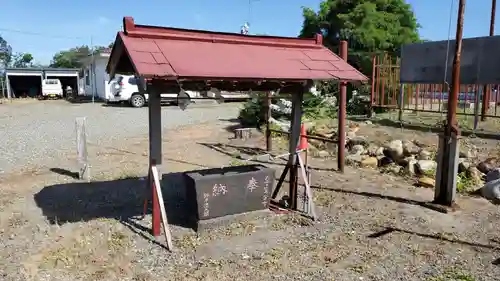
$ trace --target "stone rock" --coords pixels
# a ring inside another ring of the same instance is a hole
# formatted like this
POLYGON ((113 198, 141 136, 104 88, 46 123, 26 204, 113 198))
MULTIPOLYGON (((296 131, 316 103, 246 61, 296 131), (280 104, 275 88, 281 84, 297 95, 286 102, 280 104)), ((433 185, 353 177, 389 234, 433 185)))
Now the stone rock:
POLYGON ((486 182, 490 182, 495 180, 500 179, 500 168, 496 168, 487 173, 486 178, 486 182))
POLYGON ((377 151, 379 148, 377 145, 370 143, 366 150, 366 153, 371 156, 377 156, 377 151))
POLYGON ((385 170, 386 172, 396 174, 396 175, 400 173, 402 168, 401 166, 394 164, 392 165, 390 165, 386 166, 385 170))
POLYGON ((425 174, 437 168, 437 162, 433 160, 418 160, 416 166, 417 167, 417 171, 421 173, 421 174, 425 174))
POLYGON ((424 149, 423 149, 419 151, 417 158, 419 160, 433 160, 431 159, 432 157, 432 153, 424 149))
POLYGON ((345 160, 346 164, 355 166, 359 166, 363 160, 363 159, 362 155, 352 154, 351 155, 347 155, 345 156, 345 160))
POLYGON ((381 167, 389 165, 394 163, 394 159, 393 161, 392 158, 384 156, 385 157, 381 157, 379 161, 381 167))
POLYGON ((435 180, 431 178, 426 176, 423 176, 418 179, 418 183, 416 183, 420 186, 430 188, 434 188, 435 186, 435 180))
POLYGON ((376 150, 375 154, 377 157, 380 156, 384 156, 385 147, 380 147, 376 150))
POLYGON ((466 172, 467 177, 468 177, 476 184, 482 183, 483 175, 477 168, 473 166, 472 166, 468 168, 466 172))
POLYGON ((368 147, 369 143, 365 137, 361 136, 357 136, 355 137, 350 139, 346 142, 346 146, 348 147, 352 147, 355 145, 361 145, 364 147, 368 147))
POLYGON ((416 140, 413 140, 413 143, 417 146, 423 149, 427 148, 429 146, 417 139, 414 139, 416 140))
POLYGON ((367 157, 367 158, 361 161, 360 165, 361 167, 370 168, 377 168, 378 166, 378 159, 375 157, 367 157))
POLYGON ((356 136, 356 132, 352 131, 348 131, 346 134, 346 137, 349 139, 355 138, 356 136))
POLYGON ((500 205, 500 179, 499 179, 492 181, 488 182, 480 189, 481 195, 492 203, 498 205, 500 205))
POLYGON ((401 159, 403 156, 404 151, 403 148, 403 142, 400 140, 394 140, 390 142, 384 151, 384 154, 386 150, 390 157, 394 160, 401 159))
POLYGON ((327 151, 323 150, 319 151, 318 150, 317 154, 319 157, 323 157, 323 158, 331 156, 329 155, 331 154, 327 151))
POLYGON ((476 153, 471 149, 466 149, 468 150, 460 150, 459 155, 460 158, 472 158, 476 157, 476 153))
POLYGON ((368 120, 367 120, 363 122, 365 123, 363 124, 369 125, 373 124, 372 121, 368 120))
POLYGON ((466 160, 468 159, 464 158, 459 158, 458 167, 458 172, 461 173, 467 171, 471 165, 471 163, 466 160))
POLYGON ((351 149, 351 153, 354 154, 362 155, 365 151, 364 147, 362 145, 358 144, 356 145, 354 145, 351 149))
POLYGON ((308 141, 310 146, 312 145, 318 149, 318 150, 323 149, 326 147, 325 142, 313 139, 309 139, 308 141))
POLYGON ((398 161, 397 164, 401 166, 406 167, 410 161, 415 160, 414 156, 409 156, 407 157, 406 157, 398 161))
POLYGON ((352 123, 348 125, 348 130, 351 131, 355 133, 360 130, 359 124, 355 123, 352 123))
POLYGON ((416 173, 416 165, 418 161, 414 159, 410 159, 408 163, 404 168, 404 172, 409 175, 415 175, 416 173))
POLYGON ((478 170, 485 174, 489 173, 492 170, 498 167, 499 163, 498 159, 493 157, 491 158, 489 158, 481 162, 477 165, 478 170))
POLYGON ((405 156, 410 156, 419 153, 421 149, 416 145, 413 142, 409 141, 403 141, 403 152, 405 156))

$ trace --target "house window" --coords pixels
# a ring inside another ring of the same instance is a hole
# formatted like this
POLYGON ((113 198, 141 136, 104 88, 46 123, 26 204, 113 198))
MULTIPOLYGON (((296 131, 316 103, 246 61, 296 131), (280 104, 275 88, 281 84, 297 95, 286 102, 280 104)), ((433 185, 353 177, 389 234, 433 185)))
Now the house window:
POLYGON ((85 72, 85 81, 86 85, 90 85, 90 71, 87 69, 85 72))

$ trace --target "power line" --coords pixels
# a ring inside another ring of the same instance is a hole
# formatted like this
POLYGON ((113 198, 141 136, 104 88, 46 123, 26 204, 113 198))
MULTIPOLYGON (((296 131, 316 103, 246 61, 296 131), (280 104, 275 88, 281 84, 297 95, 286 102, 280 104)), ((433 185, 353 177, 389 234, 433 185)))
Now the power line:
POLYGON ((0 31, 16 33, 20 34, 31 35, 40 36, 58 39, 87 39, 83 37, 76 37, 64 36, 52 35, 43 33, 27 31, 18 30, 5 28, 0 28, 0 31))
POLYGON ((12 29, 4 28, 0 28, 0 31, 7 32, 22 34, 26 35, 41 36, 46 38, 61 39, 65 39, 76 40, 74 39, 81 40, 89 40, 91 39, 89 38, 93 36, 86 37, 72 36, 65 36, 50 34, 38 32, 27 31, 12 29))

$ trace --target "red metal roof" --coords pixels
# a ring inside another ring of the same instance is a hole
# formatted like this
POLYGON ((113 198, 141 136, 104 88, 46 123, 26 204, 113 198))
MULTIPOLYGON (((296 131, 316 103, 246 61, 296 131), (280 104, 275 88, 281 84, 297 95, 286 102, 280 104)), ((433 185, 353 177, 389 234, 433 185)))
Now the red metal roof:
MULTIPOLYGON (((303 80, 332 80, 367 81, 367 77, 322 45, 322 36, 318 35, 313 39, 304 39, 283 37, 253 36, 235 34, 140 25, 136 25, 132 17, 124 17, 124 32, 119 32, 117 38, 124 48, 137 75, 147 78, 158 77, 168 79, 188 78, 195 79, 250 79, 303 80)), ((121 72, 117 68, 119 58, 112 58, 121 54, 113 48, 108 66, 108 72, 121 72)))

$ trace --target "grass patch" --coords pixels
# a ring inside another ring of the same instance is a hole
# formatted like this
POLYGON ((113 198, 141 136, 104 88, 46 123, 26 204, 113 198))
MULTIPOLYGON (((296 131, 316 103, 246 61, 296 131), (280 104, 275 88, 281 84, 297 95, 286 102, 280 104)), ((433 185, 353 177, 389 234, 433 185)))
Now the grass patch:
POLYGON ((237 159, 232 159, 229 164, 229 166, 242 166, 247 164, 247 163, 241 160, 237 159))
POLYGON ((436 169, 433 169, 423 172, 423 175, 433 179, 437 178, 436 177, 436 169))
POLYGON ((315 190, 313 195, 315 203, 320 206, 330 206, 333 201, 332 191, 324 190, 315 190))
POLYGON ((447 271, 441 275, 427 279, 427 281, 478 281, 471 275, 463 272, 455 271, 447 271))
POLYGON ((461 193, 467 193, 473 191, 477 183, 476 183, 474 179, 468 176, 466 172, 462 172, 457 175, 457 183, 456 187, 458 192, 461 193))
POLYGON ((49 271, 58 270, 87 277, 90 280, 100 280, 110 278, 116 278, 126 276, 130 273, 130 262, 127 257, 126 253, 131 243, 130 237, 123 231, 116 229, 109 229, 109 226, 99 225, 91 229, 66 238, 55 244, 53 248, 42 251, 42 257, 39 263, 39 269, 49 271))
POLYGON ((145 177, 136 171, 120 170, 121 171, 113 172, 104 172, 93 175, 91 173, 91 180, 94 181, 100 181, 121 180, 126 180, 137 179, 143 177, 145 177))

